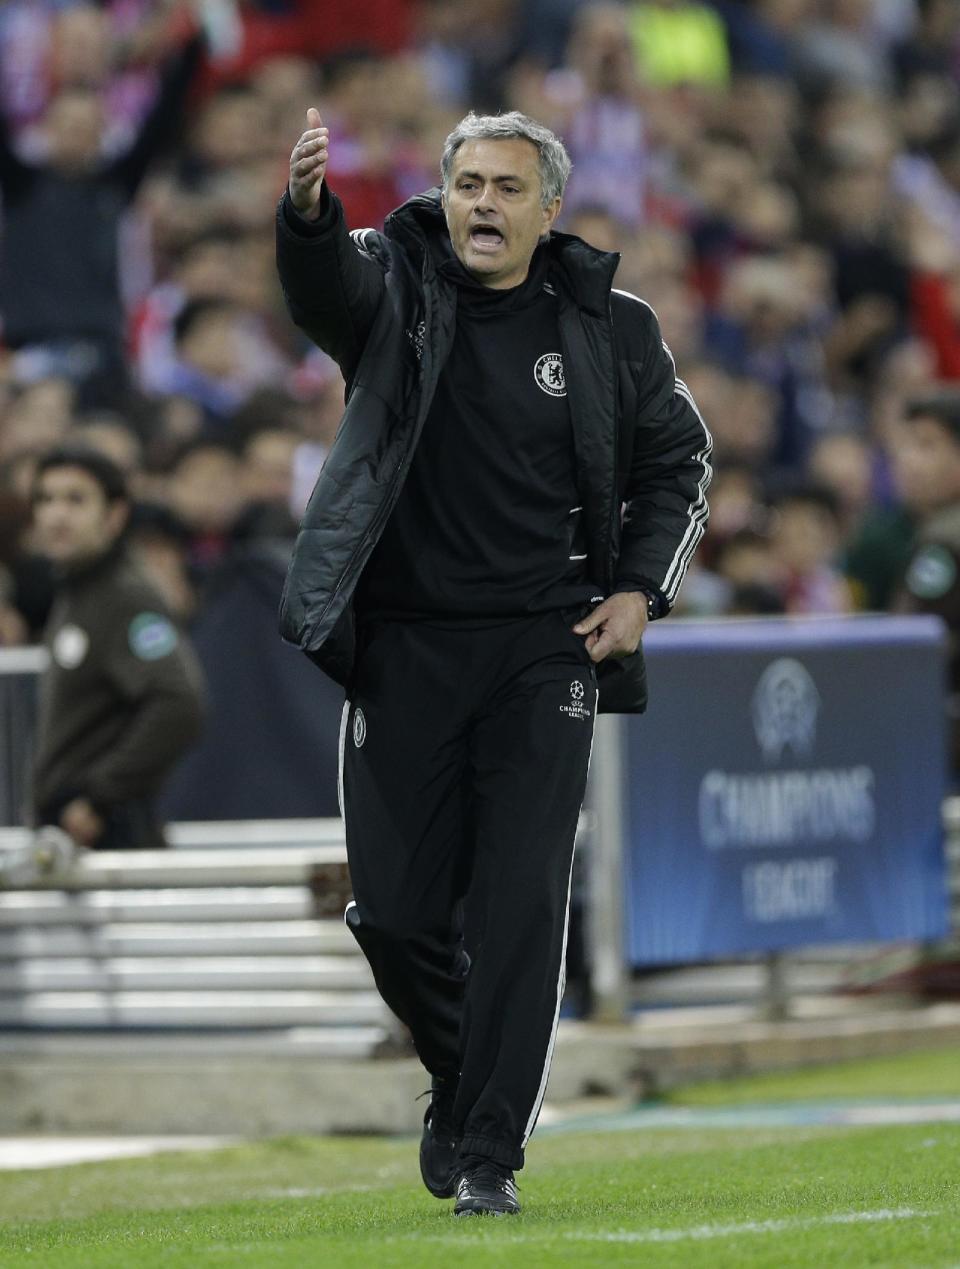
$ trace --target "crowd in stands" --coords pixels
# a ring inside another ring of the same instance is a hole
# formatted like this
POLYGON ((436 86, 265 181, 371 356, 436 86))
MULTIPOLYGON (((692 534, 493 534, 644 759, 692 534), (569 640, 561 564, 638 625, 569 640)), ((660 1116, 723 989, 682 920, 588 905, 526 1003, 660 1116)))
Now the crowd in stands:
POLYGON ((221 565, 246 542, 290 538, 337 426, 344 391, 337 367, 303 340, 285 315, 273 265, 273 215, 307 105, 318 104, 331 131, 330 181, 354 227, 377 225, 403 199, 436 183, 442 140, 466 110, 522 109, 563 136, 575 163, 560 228, 623 255, 616 285, 648 300, 716 440, 711 530, 681 600, 685 612, 827 614, 895 607, 931 494, 925 436, 904 421, 911 400, 960 380, 960 16, 955 0, 484 0, 102 0, 9 0, 0 9, 0 321, 0 644, 37 640, 49 605, 50 582, 31 545, 29 494, 35 458, 66 435, 105 449, 126 471, 138 503, 132 534, 175 612, 190 620, 221 565))

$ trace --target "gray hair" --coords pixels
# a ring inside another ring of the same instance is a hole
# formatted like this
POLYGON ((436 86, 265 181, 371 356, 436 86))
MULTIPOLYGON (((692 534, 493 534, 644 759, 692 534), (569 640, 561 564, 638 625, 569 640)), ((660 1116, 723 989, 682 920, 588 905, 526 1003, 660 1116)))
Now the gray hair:
POLYGON ((448 190, 454 157, 466 140, 480 140, 523 139, 531 142, 538 149, 542 207, 546 207, 562 195, 572 168, 572 162, 561 140, 548 128, 517 111, 496 115, 479 115, 471 111, 447 137, 441 159, 441 174, 444 191, 448 190))

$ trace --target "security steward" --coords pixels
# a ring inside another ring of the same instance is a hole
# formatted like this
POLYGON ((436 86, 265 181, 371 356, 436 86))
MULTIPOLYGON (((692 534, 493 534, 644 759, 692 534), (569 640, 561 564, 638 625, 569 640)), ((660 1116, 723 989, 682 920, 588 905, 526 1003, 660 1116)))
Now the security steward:
POLYGON ((419 1056, 434 1079, 420 1147, 422 1179, 436 1197, 456 1197, 455 1214, 518 1212, 515 1178, 544 1097, 563 993, 572 858, 600 690, 603 708, 641 711, 647 698, 639 642, 647 621, 669 611, 706 522, 711 440, 645 302, 611 289, 618 258, 553 230, 571 163, 558 138, 524 115, 467 116, 447 140, 441 162, 443 187, 412 199, 388 218, 383 232, 347 230, 341 205, 324 180, 331 139, 316 109, 291 156, 290 179, 277 219, 279 270, 291 315, 339 363, 347 382, 347 409, 303 520, 282 601, 282 632, 347 689, 341 736, 341 796, 354 898, 346 915, 386 1002, 411 1031, 419 1056))
POLYGON ((58 581, 56 596, 44 638, 51 658, 42 682, 40 718, 33 780, 33 815, 36 825, 58 825, 81 847, 100 849, 158 848, 166 845, 153 803, 167 772, 199 734, 202 716, 201 674, 195 656, 169 615, 159 595, 128 554, 123 540, 130 508, 122 474, 108 458, 90 448, 64 447, 47 454, 38 464, 33 493, 34 522, 40 549, 53 561, 58 581))
POLYGON ((950 633, 949 686, 947 705, 952 768, 955 781, 960 775, 960 392, 944 390, 910 400, 906 408, 903 434, 897 453, 898 470, 917 520, 914 547, 893 606, 899 611, 934 614, 943 619, 950 633))

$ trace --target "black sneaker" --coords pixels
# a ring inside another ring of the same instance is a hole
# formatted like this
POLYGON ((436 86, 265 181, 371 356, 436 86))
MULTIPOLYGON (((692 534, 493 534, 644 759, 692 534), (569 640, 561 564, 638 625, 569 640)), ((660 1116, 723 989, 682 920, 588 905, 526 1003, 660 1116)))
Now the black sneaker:
POLYGON ((456 1079, 436 1077, 432 1079, 431 1100, 424 1115, 424 1126, 420 1147, 420 1170, 425 1187, 437 1198, 450 1198, 455 1194, 458 1171, 459 1141, 454 1131, 453 1110, 457 1087, 456 1079))
POLYGON ((513 1171, 489 1158, 468 1157, 463 1163, 462 1170, 456 1189, 455 1215, 490 1214, 496 1216, 517 1214, 521 1211, 513 1171))

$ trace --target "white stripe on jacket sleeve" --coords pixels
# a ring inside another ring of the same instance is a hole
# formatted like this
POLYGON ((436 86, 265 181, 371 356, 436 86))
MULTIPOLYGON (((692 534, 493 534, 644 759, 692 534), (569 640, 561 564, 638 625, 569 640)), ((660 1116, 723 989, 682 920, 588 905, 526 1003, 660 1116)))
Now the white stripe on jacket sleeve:
MULTIPOLYGON (((693 411, 704 433, 704 444, 694 456, 694 462, 699 463, 702 470, 697 485, 697 494, 687 507, 688 525, 659 587, 670 606, 674 603, 692 557, 704 533, 709 511, 705 494, 714 473, 710 462, 713 446, 713 439, 698 407, 687 385, 677 376, 675 360, 669 347, 661 337, 663 349, 670 360, 674 378, 674 394, 684 400, 693 411)), ((655 310, 643 299, 629 292, 613 288, 615 293, 640 303, 650 311, 659 324, 655 310)))

